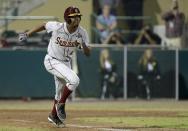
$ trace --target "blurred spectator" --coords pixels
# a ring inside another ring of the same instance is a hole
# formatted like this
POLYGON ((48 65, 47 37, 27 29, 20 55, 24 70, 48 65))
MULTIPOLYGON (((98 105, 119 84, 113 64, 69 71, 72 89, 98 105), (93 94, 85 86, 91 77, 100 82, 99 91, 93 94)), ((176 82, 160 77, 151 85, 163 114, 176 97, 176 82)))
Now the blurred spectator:
POLYGON ((144 90, 144 94, 146 94, 146 97, 148 100, 151 99, 151 92, 152 86, 153 86, 155 81, 160 79, 160 74, 158 61, 156 59, 153 54, 153 51, 150 49, 146 49, 143 54, 139 60, 139 71, 138 80, 140 80, 141 84, 141 93, 143 88, 144 90))
POLYGON ((7 47, 8 47, 8 43, 4 37, 0 37, 0 48, 7 47))
POLYGON ((157 34, 153 32, 153 29, 151 25, 150 24, 146 24, 148 25, 145 25, 134 41, 134 44, 138 45, 139 44, 146 44, 153 45, 157 45, 161 44, 161 39, 157 34))
POLYGON ((101 51, 100 58, 100 65, 102 77, 102 88, 101 99, 105 99, 105 97, 114 97, 115 93, 116 90, 117 92, 116 86, 117 88, 118 80, 118 76, 116 72, 116 66, 111 57, 110 56, 109 50, 107 49, 105 49, 101 51))
POLYGON ((166 35, 166 43, 167 47, 172 48, 181 48, 182 46, 182 42, 181 38, 183 34, 183 30, 185 22, 185 17, 184 13, 180 12, 179 10, 178 1, 176 0, 172 0, 172 8, 171 10, 167 12, 162 15, 162 19, 165 21, 166 35))
POLYGON ((111 43, 122 44, 120 37, 120 35, 118 31, 117 30, 117 23, 116 16, 110 14, 110 6, 108 5, 104 5, 102 12, 102 14, 100 14, 97 18, 96 23, 96 27, 99 33, 100 41, 103 44, 107 44, 111 43))
POLYGON ((6 33, 5 32, 7 31, 3 31, 2 33, 1 31, 0 40, 0 48, 2 48, 10 46, 10 43, 8 42, 6 33))
POLYGON ((22 2, 22 0, 13 0, 12 3, 12 15, 14 16, 18 16, 19 14, 19 6, 22 2))
POLYGON ((14 30, 6 30, 2 32, 1 37, 3 40, 6 40, 6 42, 8 45, 9 46, 16 46, 18 44, 17 37, 18 35, 16 31, 14 30))
POLYGON ((124 41, 122 37, 122 34, 119 32, 111 32, 108 37, 104 40, 102 44, 112 44, 123 45, 124 41))
POLYGON ((109 12, 115 15, 117 15, 117 9, 119 5, 120 1, 121 0, 99 0, 99 5, 101 10, 104 6, 105 5, 109 5, 111 9, 111 12, 109 12))

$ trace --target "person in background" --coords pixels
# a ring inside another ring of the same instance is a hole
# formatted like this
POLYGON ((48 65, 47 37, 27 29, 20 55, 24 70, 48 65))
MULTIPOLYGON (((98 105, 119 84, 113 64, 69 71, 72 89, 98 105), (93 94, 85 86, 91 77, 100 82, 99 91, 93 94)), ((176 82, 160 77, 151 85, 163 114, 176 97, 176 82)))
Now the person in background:
POLYGON ((7 41, 6 42, 6 38, 1 35, 0 36, 0 48, 8 47, 9 45, 7 41))
POLYGON ((116 16, 110 14, 110 7, 107 3, 106 6, 105 4, 102 10, 102 14, 100 14, 97 18, 96 23, 96 27, 99 33, 100 41, 103 44, 107 44, 111 43, 113 44, 115 43, 120 45, 121 43, 120 35, 118 31, 117 30, 117 21, 116 16))
POLYGON ((0 39, 0 48, 3 48, 8 46, 8 44, 6 40, 1 38, 0 39))
POLYGON ((136 45, 141 44, 156 45, 160 45, 161 43, 161 39, 157 34, 153 32, 152 26, 150 24, 146 24, 148 25, 145 25, 138 35, 134 41, 135 46, 136 45))
POLYGON ((150 49, 146 49, 143 54, 139 60, 139 71, 138 80, 142 81, 141 82, 141 86, 144 87, 144 91, 145 93, 143 94, 146 94, 146 97, 149 101, 151 98, 151 89, 153 85, 153 83, 155 80, 159 80, 160 78, 160 73, 158 61, 156 59, 153 54, 153 51, 150 49))
POLYGON ((111 13, 115 15, 117 15, 117 9, 119 5, 121 0, 99 0, 99 7, 102 9, 104 5, 108 4, 109 5, 111 9, 111 13))
POLYGON ((181 49, 182 47, 182 38, 183 32, 185 21, 185 17, 184 13, 180 12, 179 10, 178 1, 176 0, 172 0, 172 9, 170 11, 166 12, 162 15, 162 19, 165 21, 166 35, 166 44, 168 48, 176 49, 177 48, 181 49))
POLYGON ((100 66, 102 77, 102 89, 101 98, 102 100, 106 98, 104 97, 114 97, 114 91, 115 93, 114 89, 113 91, 114 87, 116 87, 117 81, 118 76, 116 72, 116 66, 111 57, 108 49, 105 49, 101 51, 100 58, 100 66))

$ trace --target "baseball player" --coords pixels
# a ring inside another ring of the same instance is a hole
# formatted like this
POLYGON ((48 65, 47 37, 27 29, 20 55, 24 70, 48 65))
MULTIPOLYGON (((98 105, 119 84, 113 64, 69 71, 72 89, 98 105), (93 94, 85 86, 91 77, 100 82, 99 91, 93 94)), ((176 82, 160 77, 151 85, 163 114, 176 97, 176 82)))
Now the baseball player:
POLYGON ((71 69, 71 65, 70 63, 72 59, 73 52, 79 47, 80 48, 81 47, 85 55, 88 56, 90 55, 90 49, 88 46, 89 40, 88 35, 85 29, 80 26, 79 25, 82 16, 79 9, 78 8, 74 6, 70 6, 65 10, 64 14, 64 18, 65 22, 63 23, 58 22, 54 21, 50 21, 39 26, 25 33, 19 34, 19 40, 21 41, 25 40, 31 35, 36 32, 39 32, 45 30, 49 33, 51 32, 52 34, 48 47, 47 53, 44 60, 44 64, 47 71, 53 75, 54 75, 56 91, 55 89, 55 98, 53 108, 51 112, 48 117, 48 120, 54 124, 59 127, 64 127, 64 120, 66 119, 65 106, 66 99, 79 84, 79 78, 75 72, 71 69))

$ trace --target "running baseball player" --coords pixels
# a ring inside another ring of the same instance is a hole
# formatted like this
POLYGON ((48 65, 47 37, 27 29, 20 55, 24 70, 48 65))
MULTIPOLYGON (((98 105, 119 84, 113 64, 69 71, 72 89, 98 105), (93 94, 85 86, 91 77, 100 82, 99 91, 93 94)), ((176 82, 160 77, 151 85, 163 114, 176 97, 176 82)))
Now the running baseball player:
POLYGON ((51 112, 48 117, 48 120, 54 124, 59 127, 64 127, 64 121, 66 118, 65 106, 66 100, 68 97, 72 92, 79 84, 79 78, 75 72, 71 69, 71 61, 73 53, 78 47, 82 47, 82 49, 85 55, 88 56, 90 55, 90 49, 88 46, 89 40, 88 35, 85 29, 80 26, 79 25, 82 16, 79 9, 78 8, 74 6, 70 6, 65 10, 64 14, 64 18, 65 22, 62 23, 54 21, 50 21, 39 26, 25 33, 23 33, 19 34, 19 40, 21 41, 25 40, 35 32, 39 32, 45 30, 49 33, 51 32, 52 34, 48 47, 46 57, 45 55, 44 63, 46 70, 53 75, 54 75, 56 89, 55 90, 55 98, 53 107, 51 112))

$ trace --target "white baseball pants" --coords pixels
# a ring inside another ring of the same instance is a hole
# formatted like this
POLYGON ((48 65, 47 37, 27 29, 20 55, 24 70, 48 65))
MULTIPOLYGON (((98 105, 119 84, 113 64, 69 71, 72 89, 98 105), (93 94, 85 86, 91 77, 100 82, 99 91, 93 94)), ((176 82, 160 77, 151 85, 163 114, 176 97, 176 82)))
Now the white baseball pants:
POLYGON ((45 57, 44 62, 45 67, 47 71, 53 75, 54 75, 56 89, 55 94, 55 98, 56 100, 60 100, 61 98, 61 92, 62 88, 66 85, 68 88, 68 89, 73 91, 79 84, 79 78, 75 72, 71 69, 71 65, 70 62, 66 62, 60 61, 52 57, 47 54, 45 57))

